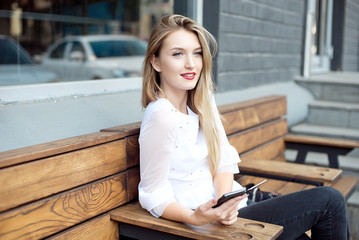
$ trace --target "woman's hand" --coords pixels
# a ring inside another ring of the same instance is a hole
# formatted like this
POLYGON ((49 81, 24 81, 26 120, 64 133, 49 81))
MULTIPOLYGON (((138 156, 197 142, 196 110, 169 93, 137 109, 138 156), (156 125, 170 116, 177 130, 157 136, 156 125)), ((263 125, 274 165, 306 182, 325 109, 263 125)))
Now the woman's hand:
POLYGON ((216 205, 218 199, 213 199, 199 206, 190 217, 192 218, 192 222, 196 225, 202 225, 207 224, 211 222, 218 221, 225 225, 231 225, 235 223, 237 219, 238 211, 238 203, 249 195, 244 194, 244 195, 234 198, 224 203, 220 206, 216 208, 212 207, 216 205))

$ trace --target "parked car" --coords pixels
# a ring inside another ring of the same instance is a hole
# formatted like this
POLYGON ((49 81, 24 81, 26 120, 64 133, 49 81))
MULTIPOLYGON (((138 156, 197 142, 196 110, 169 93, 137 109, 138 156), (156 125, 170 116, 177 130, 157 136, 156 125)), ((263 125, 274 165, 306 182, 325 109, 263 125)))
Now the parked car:
POLYGON ((147 43, 131 36, 121 35, 92 35, 88 36, 76 36, 66 37, 56 42, 49 48, 42 60, 42 64, 45 68, 56 72, 63 81, 84 80, 127 77, 136 76, 140 76, 142 63, 146 52, 147 43))
POLYGON ((11 38, 4 35, 0 35, 0 86, 17 85, 27 84, 40 83, 54 82, 59 81, 59 77, 55 73, 45 69, 41 66, 36 64, 29 53, 18 43, 11 38))

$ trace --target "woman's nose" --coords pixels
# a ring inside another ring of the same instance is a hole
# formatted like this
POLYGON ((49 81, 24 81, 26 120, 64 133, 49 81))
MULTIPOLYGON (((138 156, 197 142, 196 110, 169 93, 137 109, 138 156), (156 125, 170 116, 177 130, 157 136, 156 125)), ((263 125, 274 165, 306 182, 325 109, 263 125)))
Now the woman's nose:
POLYGON ((195 67, 195 62, 192 56, 187 56, 186 61, 185 67, 189 69, 190 69, 195 67))

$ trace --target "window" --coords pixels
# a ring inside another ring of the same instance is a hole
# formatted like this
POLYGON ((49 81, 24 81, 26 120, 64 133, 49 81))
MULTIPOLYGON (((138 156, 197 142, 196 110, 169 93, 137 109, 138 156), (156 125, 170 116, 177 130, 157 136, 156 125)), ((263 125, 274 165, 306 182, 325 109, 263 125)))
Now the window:
POLYGON ((64 53, 66 45, 66 43, 63 43, 61 44, 52 51, 50 55, 52 59, 53 58, 56 59, 60 59, 64 57, 64 53))
MULTIPOLYGON (((70 0, 66 1, 52 0, 35 0, 29 1, 9 0, 0 2, 0 59, 1 65, 15 64, 19 66, 13 70, 13 76, 4 78, 0 76, 0 86, 23 84, 60 82, 84 80, 116 78, 135 76, 140 76, 141 64, 144 58, 146 46, 146 41, 153 26, 163 15, 173 13, 174 0, 133 0, 129 1, 123 0, 70 0), (31 71, 43 71, 42 79, 30 81, 24 79, 24 72, 28 70, 20 66, 26 63, 33 65, 31 71), (118 57, 124 58, 131 57, 131 67, 123 58, 123 64, 118 62, 118 57), (83 65, 77 66, 78 71, 75 73, 74 63, 83 65), (106 68, 101 61, 106 59, 107 61, 106 68)), ((4 69, 0 68, 0 75, 4 74, 4 69)), ((7 68, 7 76, 12 74, 7 68)))
POLYGON ((111 40, 109 41, 99 41, 91 42, 90 45, 91 46, 96 57, 100 58, 111 57, 115 57, 136 56, 144 56, 146 52, 146 44, 143 42, 137 41, 121 40, 117 41, 111 40))
POLYGON ((23 48, 22 48, 15 42, 9 38, 5 37, 1 37, 0 40, 0 64, 4 65, 11 64, 32 64, 31 57, 27 54, 23 48))

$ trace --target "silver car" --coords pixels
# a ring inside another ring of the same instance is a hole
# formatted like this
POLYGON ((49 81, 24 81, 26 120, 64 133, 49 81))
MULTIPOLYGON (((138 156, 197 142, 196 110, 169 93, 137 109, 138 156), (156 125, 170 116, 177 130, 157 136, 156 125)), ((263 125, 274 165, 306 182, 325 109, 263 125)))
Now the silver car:
POLYGON ((23 48, 15 41, 11 38, 4 35, 0 35, 0 86, 18 85, 27 84, 42 83, 55 82, 59 81, 58 76, 53 72, 43 69, 43 67, 36 64, 28 52, 23 48))
POLYGON ((76 36, 66 37, 58 41, 49 48, 42 61, 42 65, 46 68, 57 73, 63 81, 86 80, 97 79, 116 78, 140 76, 142 63, 146 52, 147 43, 132 36, 120 35, 90 35, 88 36, 76 36))

